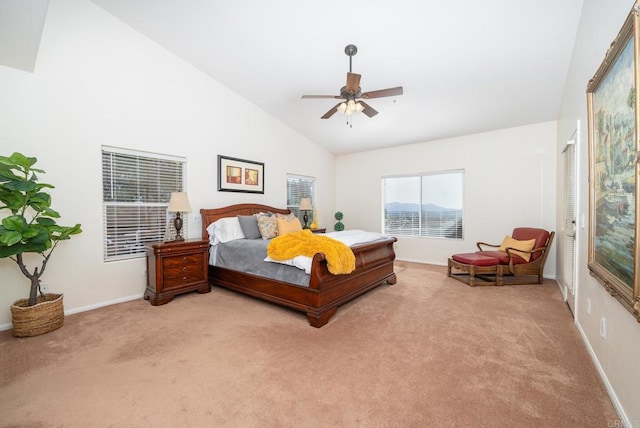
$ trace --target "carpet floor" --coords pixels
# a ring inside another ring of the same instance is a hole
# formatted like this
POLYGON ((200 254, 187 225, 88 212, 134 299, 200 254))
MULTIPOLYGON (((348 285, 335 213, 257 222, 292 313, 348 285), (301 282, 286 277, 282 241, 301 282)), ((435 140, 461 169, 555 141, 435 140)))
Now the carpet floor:
POLYGON ((9 331, 0 332, 0 427, 360 427, 607 427, 619 420, 555 282, 547 280, 541 285, 471 288, 446 276, 446 267, 396 262, 398 284, 382 286, 339 308, 327 325, 319 329, 308 326, 306 315, 217 287, 207 294, 188 293, 158 308, 141 299, 69 316, 61 329, 38 337, 17 340, 9 331))

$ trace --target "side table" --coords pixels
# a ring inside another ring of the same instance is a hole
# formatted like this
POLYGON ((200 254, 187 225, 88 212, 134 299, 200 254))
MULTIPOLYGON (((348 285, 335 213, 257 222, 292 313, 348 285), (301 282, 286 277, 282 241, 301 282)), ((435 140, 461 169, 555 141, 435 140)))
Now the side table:
POLYGON ((151 243, 145 246, 147 257, 147 286, 143 297, 155 306, 168 303, 178 294, 194 291, 201 293, 206 293, 211 291, 210 285, 208 281, 208 241, 199 239, 151 243))

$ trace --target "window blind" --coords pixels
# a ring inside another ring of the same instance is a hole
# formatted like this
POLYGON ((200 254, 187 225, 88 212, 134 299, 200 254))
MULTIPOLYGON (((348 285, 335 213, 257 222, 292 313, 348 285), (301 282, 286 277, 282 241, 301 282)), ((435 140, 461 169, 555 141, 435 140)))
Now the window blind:
POLYGON ((103 202, 103 219, 104 261, 110 261, 143 256, 144 252, 144 245, 149 242, 164 240, 169 223, 166 209, 170 200, 171 192, 183 191, 185 170, 186 163, 184 159, 146 153, 140 153, 103 147, 102 152, 103 202))
MULTIPOLYGON (((313 177, 303 176, 291 174, 287 174, 287 208, 297 217, 301 219, 301 215, 298 208, 302 198, 310 198, 313 207, 315 207, 315 178, 313 177)), ((314 212, 309 212, 309 224, 313 222, 313 218, 314 212)))
POLYGON ((388 177, 383 177, 384 211, 384 219, 383 232, 388 235, 463 239, 463 191, 464 171, 456 170, 408 176, 388 177))

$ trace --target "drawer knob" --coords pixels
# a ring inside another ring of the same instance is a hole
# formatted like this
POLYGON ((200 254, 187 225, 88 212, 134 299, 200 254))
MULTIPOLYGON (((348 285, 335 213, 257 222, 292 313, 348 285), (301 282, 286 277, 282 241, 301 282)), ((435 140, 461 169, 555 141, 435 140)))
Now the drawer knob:
POLYGON ((182 268, 183 272, 186 272, 187 268, 185 267, 182 268))

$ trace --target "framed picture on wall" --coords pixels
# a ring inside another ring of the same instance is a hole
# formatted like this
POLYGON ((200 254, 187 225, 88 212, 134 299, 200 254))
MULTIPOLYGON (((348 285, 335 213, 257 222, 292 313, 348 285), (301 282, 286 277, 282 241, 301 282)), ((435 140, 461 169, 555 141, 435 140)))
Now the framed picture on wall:
POLYGON ((638 141, 639 106, 638 85, 638 66, 635 53, 639 51, 639 5, 635 4, 622 28, 607 52, 604 60, 587 87, 589 151, 589 246, 588 267, 592 275, 640 321, 639 249, 638 194, 638 159, 640 147, 638 141))
POLYGON ((264 194, 264 163, 257 162, 241 159, 220 155, 217 156, 218 164, 218 191, 226 191, 264 194))

